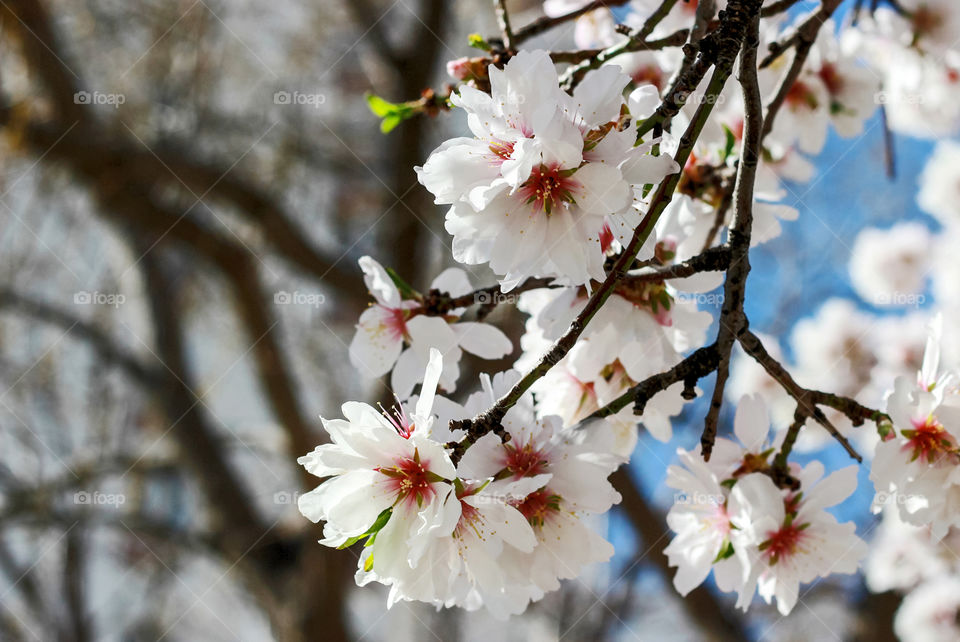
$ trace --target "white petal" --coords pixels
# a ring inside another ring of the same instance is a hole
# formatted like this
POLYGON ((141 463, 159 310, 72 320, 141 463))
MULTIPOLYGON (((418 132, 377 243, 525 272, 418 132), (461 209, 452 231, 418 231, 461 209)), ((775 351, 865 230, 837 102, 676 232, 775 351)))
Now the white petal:
POLYGON ((399 291, 387 272, 380 263, 368 256, 362 256, 358 262, 364 274, 364 280, 367 287, 370 292, 380 304, 390 307, 399 307, 401 300, 399 291))
POLYGON ((460 347, 470 353, 485 359, 500 359, 513 351, 513 345, 507 336, 500 330, 494 326, 485 323, 473 322, 461 322, 450 326, 457 336, 460 347))

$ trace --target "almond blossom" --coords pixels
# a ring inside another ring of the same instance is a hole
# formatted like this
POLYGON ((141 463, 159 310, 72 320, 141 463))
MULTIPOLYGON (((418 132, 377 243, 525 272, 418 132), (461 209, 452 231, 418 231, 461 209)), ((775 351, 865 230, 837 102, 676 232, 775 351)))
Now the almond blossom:
POLYGON ((960 638, 960 624, 957 617, 960 612, 960 580, 955 576, 945 576, 926 582, 906 596, 897 612, 894 621, 894 631, 902 642, 950 642, 960 638))
POLYGON ((716 439, 710 462, 703 461, 699 445, 692 451, 676 450, 682 466, 672 465, 668 468, 666 484, 677 491, 674 504, 667 515, 667 524, 677 534, 665 550, 671 566, 678 567, 673 584, 681 595, 685 595, 702 583, 712 570, 721 590, 734 591, 741 585, 741 559, 733 557, 731 534, 733 528, 728 511, 729 490, 740 476, 768 468, 772 449, 766 448, 770 424, 766 406, 759 396, 747 397, 740 399, 734 422, 736 441, 721 437, 716 439))
POLYGON ((871 468, 871 477, 877 492, 874 507, 877 513, 885 501, 894 500, 904 521, 917 525, 931 524, 933 535, 942 539, 950 526, 960 524, 960 452, 957 447, 960 436, 960 398, 957 393, 955 373, 940 371, 940 352, 939 345, 942 320, 937 318, 932 326, 922 368, 913 380, 907 377, 899 377, 887 402, 887 409, 898 435, 878 445, 871 468))
POLYGON ((897 224, 888 230, 866 229, 859 233, 854 243, 850 261, 850 272, 852 284, 860 297, 876 306, 892 305, 896 306, 915 305, 922 299, 926 278, 930 271, 929 251, 931 244, 931 236, 927 227, 920 222, 906 222, 897 224))
POLYGON ((528 553, 515 548, 504 549, 501 565, 512 572, 515 582, 526 587, 532 600, 560 587, 559 580, 577 577, 588 564, 608 560, 613 553, 612 547, 584 521, 589 515, 606 513, 621 498, 606 479, 623 461, 595 446, 609 442, 602 432, 606 425, 599 421, 596 432, 585 432, 579 437, 562 428, 557 417, 537 418, 530 404, 521 404, 509 409, 502 423, 510 439, 504 443, 492 433, 483 436, 467 451, 459 467, 466 477, 521 480, 542 475, 551 475, 547 484, 514 505, 532 526, 538 545, 528 553))
POLYGON ((697 447, 693 452, 677 450, 682 466, 670 466, 666 483, 679 491, 666 519, 676 535, 666 550, 671 566, 679 567, 673 583, 683 596, 703 582, 712 570, 720 590, 738 592, 738 606, 746 609, 757 590, 769 604, 776 596, 778 609, 786 616, 798 600, 799 585, 831 573, 853 573, 866 550, 864 543, 854 535, 853 523, 840 524, 823 509, 837 504, 851 494, 856 486, 856 466, 847 468, 823 478, 823 465, 816 461, 801 469, 795 465, 790 471, 799 482, 799 490, 783 490, 773 482, 771 456, 775 448, 768 448, 769 419, 764 402, 758 397, 745 397, 739 403, 734 424, 735 434, 742 445, 718 437, 710 462, 704 462, 697 447))
POLYGON ((800 585, 832 573, 850 574, 857 571, 859 562, 866 553, 866 544, 855 535, 855 526, 852 522, 840 523, 826 509, 846 499, 856 488, 856 465, 835 472, 822 479, 823 465, 815 460, 797 473, 802 492, 784 491, 777 487, 769 476, 763 473, 752 473, 738 479, 732 490, 727 510, 734 529, 732 533, 733 547, 743 566, 743 585, 738 591, 738 606, 746 610, 756 591, 769 604, 776 597, 778 612, 788 615, 800 597, 800 585))
MULTIPOLYGON (((455 390, 463 350, 487 359, 501 358, 513 350, 512 342, 497 327, 484 323, 458 321, 463 310, 455 310, 443 317, 422 314, 422 303, 403 296, 388 272, 374 259, 365 255, 359 261, 364 273, 364 280, 375 302, 361 314, 350 348, 350 360, 358 371, 370 377, 379 377, 392 370, 391 387, 400 398, 408 397, 417 383, 421 382, 431 349, 438 348, 444 357, 439 383, 444 390, 455 390)), ((470 293, 472 289, 465 273, 457 268, 450 268, 441 273, 431 284, 431 288, 455 297, 470 293)))
POLYGON ((556 69, 545 51, 521 52, 512 58, 502 70, 490 66, 490 94, 465 86, 450 100, 466 111, 473 138, 456 138, 443 143, 417 171, 420 182, 435 196, 435 203, 449 205, 445 229, 454 236, 453 251, 456 260, 469 264, 487 263, 501 278, 505 292, 529 276, 556 277, 576 285, 604 277, 600 236, 605 224, 633 229, 640 218, 632 209, 632 186, 656 183, 675 169, 670 158, 645 157, 651 143, 635 148, 629 128, 621 132, 622 91, 629 81, 616 67, 606 66, 587 74, 571 96, 560 90, 556 69), (623 215, 631 220, 622 224, 623 215))
MULTIPOLYGON (((313 490, 300 496, 298 503, 300 511, 312 522, 324 521, 324 546, 343 547, 368 536, 367 552, 361 561, 361 571, 374 572, 383 583, 392 584, 414 576, 413 564, 427 542, 425 535, 442 522, 444 501, 454 490, 455 468, 443 446, 430 438, 434 395, 442 369, 442 356, 433 348, 424 378, 423 390, 412 415, 408 416, 401 407, 392 414, 379 412, 367 404, 349 401, 342 408, 345 419, 322 419, 332 443, 317 446, 312 452, 297 461, 313 475, 330 478, 313 490)), ((398 599, 392 591, 391 601, 398 599)))

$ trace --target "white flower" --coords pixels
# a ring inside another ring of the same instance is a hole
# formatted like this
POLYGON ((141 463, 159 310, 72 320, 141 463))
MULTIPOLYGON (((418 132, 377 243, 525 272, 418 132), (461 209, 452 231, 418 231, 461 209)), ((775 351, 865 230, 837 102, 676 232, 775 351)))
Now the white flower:
MULTIPOLYGON (((421 382, 432 349, 439 349, 444 357, 440 385, 444 390, 455 391, 463 349, 485 359, 499 359, 513 350, 512 342, 493 325, 475 322, 457 322, 463 310, 454 310, 446 317, 422 315, 422 302, 403 298, 399 289, 385 269, 372 258, 365 256, 358 261, 364 272, 364 280, 375 301, 360 317, 356 332, 350 346, 350 360, 364 376, 379 377, 392 369, 391 386, 395 394, 402 398, 408 397, 417 383, 421 382)), ((431 283, 431 288, 456 296, 468 294, 472 289, 465 273, 458 268, 448 268, 431 283)))
POLYGON ((720 484, 723 480, 712 467, 703 461, 698 445, 692 453, 678 448, 677 453, 683 467, 672 465, 668 468, 666 485, 679 491, 666 518, 668 526, 677 534, 665 550, 670 566, 678 569, 673 581, 676 590, 684 596, 703 582, 712 569, 720 590, 733 591, 739 586, 741 576, 740 561, 732 555, 733 551, 730 541, 731 524, 727 510, 728 489, 720 484))
POLYGON ((667 515, 667 524, 677 534, 665 550, 671 566, 678 567, 673 586, 684 596, 703 582, 712 570, 721 590, 734 591, 742 585, 742 559, 733 557, 734 550, 731 540, 731 524, 728 509, 729 490, 739 477, 768 468, 772 449, 768 448, 769 422, 766 406, 759 396, 745 396, 739 401, 734 422, 734 430, 739 444, 729 439, 717 437, 710 461, 704 463, 699 444, 693 451, 677 450, 682 466, 671 465, 668 469, 666 484, 677 491, 674 504, 667 515))
POLYGON ((952 551, 956 544, 957 533, 952 531, 953 542, 937 542, 931 537, 929 528, 913 526, 900 519, 899 512, 893 503, 888 502, 884 508, 881 522, 871 543, 870 551, 864 566, 864 574, 867 586, 872 592, 880 593, 892 590, 905 591, 928 579, 955 571, 958 565, 956 556, 952 551))
POLYGON ((887 6, 879 6, 874 16, 878 30, 888 37, 896 39, 905 46, 910 46, 929 53, 940 54, 948 50, 956 50, 958 45, 956 36, 960 30, 960 12, 955 2, 951 0, 904 0, 899 3, 903 11, 897 11, 887 6))
POLYGON ((587 74, 570 97, 559 88, 556 70, 546 51, 520 52, 501 70, 490 66, 491 95, 465 86, 451 100, 468 113, 468 123, 475 138, 457 138, 442 144, 417 171, 420 182, 435 195, 435 203, 450 205, 445 228, 454 236, 453 249, 455 259, 468 264, 489 263, 506 291, 529 276, 558 277, 575 285, 604 277, 600 236, 606 224, 633 229, 640 215, 631 211, 633 185, 656 183, 676 168, 666 159, 645 156, 650 145, 634 147, 631 130, 618 131, 624 88, 629 81, 616 67, 606 66, 587 74))
MULTIPOLYGON (((550 474, 515 480, 457 481, 455 492, 447 494, 442 509, 442 520, 430 531, 420 534, 427 542, 416 562, 417 574, 405 576, 395 587, 401 599, 431 602, 439 606, 460 606, 470 611, 484 607, 500 619, 523 611, 529 599, 525 586, 517 583, 499 559, 505 548, 522 553, 530 553, 537 543, 532 528, 523 516, 512 504, 521 502, 549 480, 550 474)), ((363 582, 379 578, 372 575, 363 582)))
POLYGON ((844 395, 857 393, 869 379, 871 370, 876 364, 871 333, 873 318, 859 310, 853 302, 845 299, 833 298, 827 300, 812 317, 802 319, 796 323, 790 337, 791 346, 797 362, 796 380, 802 385, 814 388, 830 390, 844 395))
MULTIPOLYGON (((298 499, 299 510, 312 522, 324 521, 324 538, 320 543, 334 547, 344 546, 370 533, 373 540, 361 562, 361 573, 372 571, 384 584, 399 583, 416 576, 413 566, 428 541, 427 535, 442 522, 444 501, 454 489, 455 468, 443 446, 430 438, 434 394, 442 368, 442 359, 438 351, 432 349, 422 392, 411 418, 400 408, 393 417, 362 403, 348 402, 342 408, 345 419, 323 419, 324 427, 330 435, 331 443, 319 446, 297 461, 315 476, 331 478, 298 499)), ((391 603, 399 597, 392 590, 391 603)))
POLYGON ((918 205, 944 225, 953 228, 960 228, 960 144, 950 141, 939 141, 928 159, 920 178, 920 189, 917 196, 918 205))
POLYGON ((855 525, 851 522, 841 524, 824 509, 838 504, 851 494, 856 487, 856 465, 833 473, 822 480, 823 465, 816 461, 810 463, 798 476, 801 482, 802 495, 779 489, 767 474, 752 473, 738 479, 731 492, 728 510, 734 529, 731 534, 734 549, 743 567, 743 586, 739 591, 738 606, 746 610, 757 591, 769 605, 776 596, 778 611, 785 616, 792 610, 799 598, 800 585, 834 573, 856 573, 859 561, 866 553, 866 544, 855 535, 855 525))
POLYGON ((720 590, 739 592, 738 605, 746 609, 757 589, 768 603, 776 596, 779 610, 786 615, 798 599, 799 585, 832 572, 853 573, 866 546, 855 536, 853 523, 840 525, 824 508, 837 504, 852 493, 856 484, 856 467, 845 468, 821 481, 823 466, 815 461, 804 469, 794 466, 789 470, 799 482, 801 492, 778 489, 770 475, 772 448, 768 448, 769 418, 760 397, 744 397, 738 405, 734 429, 741 446, 728 439, 717 438, 710 462, 703 462, 698 446, 693 452, 678 450, 682 466, 669 466, 667 485, 679 491, 666 519, 676 536, 666 550, 670 565, 679 567, 673 583, 683 596, 703 582, 712 570, 720 590))
POLYGON ((877 491, 874 508, 877 513, 886 501, 895 502, 904 521, 916 525, 931 524, 934 537, 942 539, 949 527, 960 523, 960 454, 957 449, 960 438, 960 400, 957 395, 954 374, 939 372, 939 348, 941 319, 937 319, 932 327, 922 368, 913 381, 906 377, 898 378, 887 404, 887 410, 899 435, 878 445, 871 468, 871 478, 877 491))
MULTIPOLYGON (((553 417, 536 418, 531 407, 519 403, 508 411, 502 422, 511 439, 504 443, 492 433, 482 437, 466 451, 459 468, 462 475, 476 479, 490 478, 515 480, 549 474, 550 478, 546 485, 528 495, 515 505, 532 527, 537 539, 537 545, 530 553, 514 548, 504 549, 501 565, 512 573, 514 583, 526 587, 532 599, 559 587, 559 580, 577 577, 587 564, 608 560, 613 553, 613 547, 582 521, 586 515, 604 513, 621 498, 606 479, 622 460, 594 446, 594 438, 602 444, 609 443, 608 437, 587 432, 575 436, 561 429, 559 418, 553 417)), ((598 421, 600 430, 606 425, 598 421)))
POLYGON ((960 638, 960 622, 957 617, 960 612, 960 578, 953 576, 945 576, 923 584, 906 596, 896 614, 894 621, 894 630, 898 638, 904 642, 953 642, 960 638))
MULTIPOLYGON (((682 353, 700 347, 704 343, 711 316, 708 312, 698 310, 696 302, 681 296, 669 284, 632 280, 628 276, 600 310, 582 335, 592 346, 583 356, 594 360, 596 373, 617 361, 633 381, 638 382, 678 362, 682 353)), ((554 341, 561 336, 588 300, 586 292, 575 287, 528 291, 521 296, 517 307, 534 315, 528 323, 528 328, 537 329, 547 341, 554 341)))
POLYGON ((851 253, 850 270, 852 284, 860 297, 876 306, 891 305, 900 306, 917 304, 924 289, 926 277, 930 270, 931 236, 926 226, 915 221, 896 224, 888 230, 869 228, 862 230, 858 235, 851 253))
POLYGON ((822 78, 813 73, 803 73, 790 87, 770 133, 770 137, 786 147, 795 144, 804 153, 814 155, 820 153, 825 145, 830 121, 830 93, 822 78))
MULTIPOLYGON (((882 90, 876 94, 876 102, 884 104, 890 129, 920 138, 936 139, 953 135, 960 127, 960 57, 954 49, 943 54, 928 55, 914 47, 906 46, 888 35, 874 33, 849 32, 848 38, 858 48, 858 55, 882 77, 882 90)), ((857 29, 870 30, 870 21, 863 21, 857 29)))
MULTIPOLYGON (((617 399, 638 382, 630 378, 619 359, 609 363, 602 362, 609 350, 596 348, 594 340, 581 339, 560 362, 532 386, 531 390, 537 397, 537 410, 540 415, 554 415, 561 418, 564 427, 575 426, 596 411, 617 399)), ((642 417, 634 415, 631 403, 615 414, 603 419, 609 424, 609 435, 613 440, 608 449, 628 461, 637 443, 637 425, 639 421, 658 441, 668 442, 672 435, 671 418, 679 414, 685 402, 682 396, 683 385, 679 383, 656 395, 647 403, 642 417)), ((525 353, 517 360, 516 368, 528 370, 550 345, 532 318, 527 324, 527 331, 520 341, 525 353)))

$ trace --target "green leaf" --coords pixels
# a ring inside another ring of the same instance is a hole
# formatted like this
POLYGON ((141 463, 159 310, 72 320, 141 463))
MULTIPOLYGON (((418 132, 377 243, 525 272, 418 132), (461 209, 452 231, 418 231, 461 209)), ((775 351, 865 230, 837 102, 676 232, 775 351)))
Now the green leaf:
POLYGON ((368 92, 365 96, 370 110, 376 115, 382 118, 386 117, 398 110, 400 106, 389 102, 378 96, 368 92))
POLYGON ((410 103, 392 103, 372 93, 367 93, 365 96, 368 106, 374 114, 382 119, 380 128, 382 133, 388 133, 405 120, 415 115, 418 110, 410 103))
POLYGON ((361 540, 369 537, 370 539, 364 546, 372 545, 375 536, 387 523, 392 513, 392 507, 382 511, 368 530, 364 533, 350 538, 338 547, 338 549, 345 549, 355 544, 361 540))
POLYGON ((365 572, 370 572, 373 568, 374 557, 372 553, 367 557, 364 563, 364 568, 363 566, 365 572))
POLYGON ((391 267, 384 268, 400 292, 402 299, 415 299, 420 298, 421 295, 401 278, 391 267))
POLYGON ((727 559, 733 556, 735 553, 732 543, 729 539, 725 539, 720 550, 715 558, 712 563, 715 564, 720 561, 727 559))
POLYGON ((736 137, 733 132, 726 124, 722 125, 725 136, 725 144, 724 149, 721 155, 721 159, 725 163, 732 154, 736 141, 736 137))
POLYGON ((468 36, 468 43, 470 47, 478 49, 485 51, 491 51, 491 46, 479 33, 473 33, 468 36))

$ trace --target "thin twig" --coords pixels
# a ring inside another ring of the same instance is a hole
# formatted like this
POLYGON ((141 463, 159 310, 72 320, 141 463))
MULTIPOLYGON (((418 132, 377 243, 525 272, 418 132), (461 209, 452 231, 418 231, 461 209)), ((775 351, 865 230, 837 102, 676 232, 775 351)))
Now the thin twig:
POLYGON ((507 10, 505 0, 494 0, 496 17, 502 36, 504 48, 508 51, 514 51, 514 37, 510 22, 509 14, 507 10))
POLYGON ((749 255, 753 217, 754 188, 759 160, 763 122, 763 109, 757 70, 757 49, 759 45, 759 14, 753 18, 743 45, 739 68, 739 79, 742 90, 745 111, 744 128, 733 198, 735 206, 733 223, 728 232, 728 245, 730 249, 730 261, 724 286, 724 300, 720 316, 716 344, 718 362, 716 380, 710 407, 705 418, 703 433, 701 437, 701 448, 704 459, 709 461, 712 452, 725 385, 729 374, 730 356, 737 334, 748 326, 743 310, 746 280, 750 270, 749 255))
POLYGON ((513 44, 517 45, 530 38, 562 24, 576 19, 581 16, 596 10, 600 10, 627 4, 628 0, 594 0, 579 8, 559 16, 544 16, 517 30, 513 35, 513 44))
MULTIPOLYGON (((822 426, 841 444, 851 457, 862 463, 862 458, 843 435, 833 425, 816 405, 817 393, 806 389, 800 386, 779 362, 768 353, 756 335, 747 330, 740 334, 738 338, 745 351, 759 363, 767 372, 803 409, 808 415, 813 418, 822 426)), ((878 422, 890 418, 878 411, 872 411, 856 404, 868 412, 872 417, 876 417, 878 422)))

